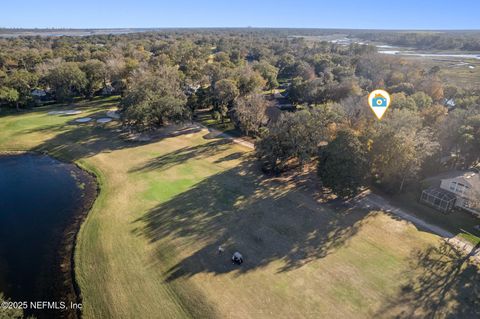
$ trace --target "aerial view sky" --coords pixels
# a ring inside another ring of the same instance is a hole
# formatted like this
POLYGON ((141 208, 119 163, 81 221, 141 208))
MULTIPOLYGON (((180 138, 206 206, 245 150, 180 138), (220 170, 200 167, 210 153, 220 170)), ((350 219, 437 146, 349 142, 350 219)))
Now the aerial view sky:
POLYGON ((478 16, 480 9, 480 0, 403 0, 399 1, 357 0, 249 0, 240 1, 220 0, 172 0, 166 1, 144 0, 129 1, 121 0, 88 0, 76 1, 54 0, 37 1, 31 0, 2 1, 0 13, 0 27, 37 28, 53 27, 58 28, 114 28, 129 27, 133 28, 154 27, 246 27, 345 28, 378 29, 480 29, 480 20, 478 16))

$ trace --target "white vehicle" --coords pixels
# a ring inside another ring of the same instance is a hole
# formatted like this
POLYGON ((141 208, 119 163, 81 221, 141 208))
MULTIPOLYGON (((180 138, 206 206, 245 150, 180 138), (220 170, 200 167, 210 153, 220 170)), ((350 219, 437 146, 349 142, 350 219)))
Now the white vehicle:
POLYGON ((243 261, 243 256, 239 252, 235 252, 232 257, 232 261, 237 264, 242 264, 244 260, 243 261))

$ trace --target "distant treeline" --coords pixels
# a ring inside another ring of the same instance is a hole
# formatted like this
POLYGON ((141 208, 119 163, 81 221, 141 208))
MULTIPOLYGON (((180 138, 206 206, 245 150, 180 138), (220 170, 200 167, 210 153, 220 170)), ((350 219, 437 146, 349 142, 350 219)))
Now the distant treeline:
POLYGON ((370 41, 380 42, 398 46, 408 46, 420 49, 457 50, 476 51, 480 51, 480 31, 447 31, 443 30, 421 31, 395 30, 397 31, 381 30, 325 29, 303 28, 304 29, 289 28, 252 28, 246 27, 244 28, 127 28, 105 29, 74 29, 54 28, 42 29, 0 28, 0 37, 23 37, 40 36, 44 37, 53 36, 65 36, 108 35, 134 33, 161 33, 165 35, 173 36, 197 34, 203 36, 244 36, 278 37, 301 36, 323 36, 339 34, 370 41))
POLYGON ((132 28, 98 29, 79 29, 57 28, 48 28, 44 29, 38 28, 31 28, 27 29, 19 28, 0 28, 0 37, 30 37, 35 36, 48 37, 53 36, 57 37, 64 36, 107 35, 113 35, 133 33, 160 33, 168 35, 188 35, 195 34, 203 36, 216 36, 220 35, 239 36, 243 36, 248 35, 265 37, 266 36, 282 37, 297 36, 323 36, 337 34, 355 34, 359 30, 325 29, 313 29, 306 28, 302 29, 292 28, 261 28, 244 27, 240 28, 132 28))
POLYGON ((366 40, 386 43, 391 45, 400 46, 405 46, 414 47, 420 49, 456 50, 475 51, 480 51, 480 32, 472 31, 463 31, 437 32, 431 31, 433 32, 371 32, 359 33, 355 32, 354 36, 361 39, 366 40))

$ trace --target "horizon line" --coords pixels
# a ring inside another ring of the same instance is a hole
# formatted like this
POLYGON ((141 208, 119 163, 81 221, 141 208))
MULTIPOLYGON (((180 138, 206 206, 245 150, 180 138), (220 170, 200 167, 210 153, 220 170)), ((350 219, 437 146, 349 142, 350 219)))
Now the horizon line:
POLYGON ((263 27, 257 26, 197 26, 193 27, 179 26, 157 27, 6 27, 0 26, 0 30, 120 30, 151 30, 174 29, 275 29, 286 30, 290 29, 301 30, 349 30, 382 31, 480 31, 480 28, 474 29, 441 29, 419 28, 367 28, 333 27, 271 27, 267 26, 263 27))

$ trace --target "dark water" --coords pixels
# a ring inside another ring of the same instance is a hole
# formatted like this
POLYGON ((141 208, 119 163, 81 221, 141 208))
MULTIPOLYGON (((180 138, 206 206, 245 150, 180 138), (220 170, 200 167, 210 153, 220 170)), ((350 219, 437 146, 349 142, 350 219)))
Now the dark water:
MULTIPOLYGON (((65 231, 72 227, 76 217, 86 206, 87 197, 85 193, 91 188, 92 178, 74 165, 62 163, 47 156, 28 154, 0 156, 0 290, 13 301, 26 301, 55 300, 61 297, 62 284, 66 281, 64 277, 69 275, 68 271, 61 272, 59 264, 63 262, 59 252, 64 250, 66 238, 65 231)), ((71 241, 75 237, 70 235, 71 241)))

